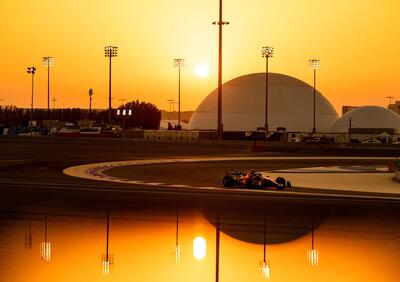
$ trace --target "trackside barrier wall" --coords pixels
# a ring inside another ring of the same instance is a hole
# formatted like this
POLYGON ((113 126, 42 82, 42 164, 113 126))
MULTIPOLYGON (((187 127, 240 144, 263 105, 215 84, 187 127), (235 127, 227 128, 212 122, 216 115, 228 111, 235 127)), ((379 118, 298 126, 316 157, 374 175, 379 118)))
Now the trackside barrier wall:
POLYGON ((160 141, 180 141, 193 142, 197 141, 201 139, 205 140, 206 139, 211 139, 209 138, 213 136, 209 134, 202 134, 198 131, 187 131, 183 130, 179 131, 171 130, 144 130, 143 133, 143 139, 145 140, 160 141))
POLYGON ((154 140, 154 131, 152 130, 145 130, 143 136, 144 139, 147 140, 154 140))

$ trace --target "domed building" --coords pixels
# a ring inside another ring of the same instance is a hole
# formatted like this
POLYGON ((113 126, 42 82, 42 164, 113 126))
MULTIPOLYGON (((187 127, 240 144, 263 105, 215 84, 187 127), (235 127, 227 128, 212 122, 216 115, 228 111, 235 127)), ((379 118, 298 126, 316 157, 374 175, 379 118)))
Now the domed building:
MULTIPOLYGON (((273 73, 269 73, 269 95, 268 116, 269 130, 273 131, 280 127, 285 127, 287 132, 311 132, 313 127, 313 87, 306 83, 293 77, 281 74, 273 73)), ((224 131, 250 131, 255 130, 259 127, 264 127, 265 119, 265 73, 254 73, 238 77, 223 84, 222 105, 222 119, 224 131)), ((210 129, 215 130, 217 126, 217 93, 218 89, 214 89, 201 103, 193 114, 190 120, 189 128, 194 130, 203 129, 210 129)), ((322 94, 316 91, 316 132, 328 132, 339 116, 331 104, 322 94)))
POLYGON ((400 115, 388 109, 382 107, 376 106, 365 106, 356 108, 349 111, 336 121, 332 127, 331 132, 336 133, 348 133, 350 126, 352 130, 361 131, 367 132, 368 131, 372 132, 373 130, 382 132, 385 131, 390 131, 397 132, 400 128, 400 115))

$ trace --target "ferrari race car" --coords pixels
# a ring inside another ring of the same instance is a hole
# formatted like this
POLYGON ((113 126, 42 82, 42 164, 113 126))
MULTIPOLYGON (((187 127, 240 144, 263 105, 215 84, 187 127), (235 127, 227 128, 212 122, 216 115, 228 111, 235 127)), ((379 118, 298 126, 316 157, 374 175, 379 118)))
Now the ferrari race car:
POLYGON ((222 181, 223 187, 231 187, 236 186, 250 188, 262 189, 272 187, 274 187, 280 190, 291 187, 291 182, 282 177, 277 177, 275 180, 267 176, 267 177, 263 176, 261 173, 251 170, 247 173, 241 172, 226 172, 226 173, 222 181))

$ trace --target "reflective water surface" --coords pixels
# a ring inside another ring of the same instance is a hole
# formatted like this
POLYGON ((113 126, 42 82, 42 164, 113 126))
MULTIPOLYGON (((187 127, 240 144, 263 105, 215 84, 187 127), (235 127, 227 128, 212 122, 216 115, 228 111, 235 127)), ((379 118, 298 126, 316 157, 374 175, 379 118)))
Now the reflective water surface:
POLYGON ((216 211, 169 207, 97 212, 68 212, 46 211, 40 212, 2 211, 0 225, 0 253, 2 260, 0 267, 0 282, 29 281, 33 282, 62 281, 216 281, 216 267, 219 271, 219 281, 261 281, 267 279, 274 281, 400 281, 400 229, 398 213, 372 211, 365 213, 350 213, 330 212, 323 215, 290 213, 273 213, 254 211, 220 210, 216 211), (219 246, 219 265, 216 264, 216 250, 219 246), (217 230, 221 230, 218 244, 217 246, 217 230))

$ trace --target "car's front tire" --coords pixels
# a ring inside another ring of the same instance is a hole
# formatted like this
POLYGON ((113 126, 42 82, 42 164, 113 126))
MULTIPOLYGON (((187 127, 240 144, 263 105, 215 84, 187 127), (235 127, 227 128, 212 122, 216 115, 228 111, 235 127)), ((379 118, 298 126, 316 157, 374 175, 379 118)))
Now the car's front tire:
POLYGON ((234 179, 231 176, 227 175, 223 178, 222 183, 224 187, 232 187, 234 183, 234 179))

